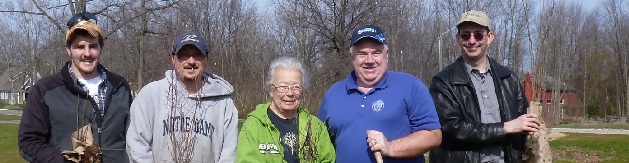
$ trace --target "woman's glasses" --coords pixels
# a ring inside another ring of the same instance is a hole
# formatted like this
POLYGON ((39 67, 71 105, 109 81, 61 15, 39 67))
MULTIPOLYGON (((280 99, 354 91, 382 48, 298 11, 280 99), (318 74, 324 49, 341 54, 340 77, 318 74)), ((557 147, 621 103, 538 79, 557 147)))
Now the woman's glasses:
POLYGON ((68 28, 70 28, 82 21, 86 21, 91 22, 95 24, 97 24, 97 20, 96 15, 92 14, 94 13, 87 12, 83 12, 81 13, 75 14, 67 23, 68 28))
POLYGON ((300 86, 284 86, 286 85, 280 86, 276 86, 272 84, 272 85, 276 90, 279 93, 287 93, 288 91, 292 91, 297 94, 301 93, 302 87, 300 86))

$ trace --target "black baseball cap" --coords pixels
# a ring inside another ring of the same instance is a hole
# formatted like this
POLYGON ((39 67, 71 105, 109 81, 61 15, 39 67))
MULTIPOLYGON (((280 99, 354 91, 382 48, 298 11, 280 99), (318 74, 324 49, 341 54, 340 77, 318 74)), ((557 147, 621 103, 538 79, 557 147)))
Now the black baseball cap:
POLYGON ((207 55, 208 53, 208 46, 207 42, 202 36, 197 34, 198 33, 190 32, 185 32, 176 37, 173 43, 173 48, 172 53, 176 56, 178 52, 183 46, 188 45, 193 45, 198 48, 201 52, 202 53, 207 55))
POLYGON ((359 41, 364 38, 372 38, 378 41, 383 44, 387 44, 386 41, 386 37, 384 31, 379 27, 375 25, 366 25, 353 30, 351 38, 350 47, 354 45, 359 41))
POLYGON ((82 21, 86 21, 91 22, 95 24, 99 24, 97 23, 98 21, 96 15, 92 14, 94 13, 86 12, 81 12, 81 13, 74 14, 72 18, 70 18, 66 24, 68 28, 71 28, 77 24, 82 21))

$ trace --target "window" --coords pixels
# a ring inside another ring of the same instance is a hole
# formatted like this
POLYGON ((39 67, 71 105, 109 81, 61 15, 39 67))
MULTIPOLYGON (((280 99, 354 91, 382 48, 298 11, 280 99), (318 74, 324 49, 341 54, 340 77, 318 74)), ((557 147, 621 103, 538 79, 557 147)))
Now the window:
POLYGON ((547 101, 547 104, 551 104, 552 102, 552 100, 550 99, 545 100, 547 101))
POLYGON ((564 104, 564 100, 563 97, 560 101, 560 104, 564 104))

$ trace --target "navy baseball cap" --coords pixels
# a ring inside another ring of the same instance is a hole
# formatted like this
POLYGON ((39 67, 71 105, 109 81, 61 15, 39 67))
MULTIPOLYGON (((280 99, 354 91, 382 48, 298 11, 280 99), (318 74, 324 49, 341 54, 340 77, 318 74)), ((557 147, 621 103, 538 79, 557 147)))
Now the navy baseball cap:
POLYGON ((201 52, 202 53, 207 55, 208 53, 208 47, 207 42, 202 36, 197 34, 193 32, 185 32, 176 37, 173 44, 173 49, 172 53, 176 55, 183 46, 188 45, 193 45, 197 47, 201 52))
POLYGON ((379 27, 374 25, 366 25, 359 28, 355 29, 352 33, 350 45, 351 46, 355 45, 357 42, 364 38, 372 38, 378 41, 383 44, 386 44, 386 37, 383 30, 379 27))

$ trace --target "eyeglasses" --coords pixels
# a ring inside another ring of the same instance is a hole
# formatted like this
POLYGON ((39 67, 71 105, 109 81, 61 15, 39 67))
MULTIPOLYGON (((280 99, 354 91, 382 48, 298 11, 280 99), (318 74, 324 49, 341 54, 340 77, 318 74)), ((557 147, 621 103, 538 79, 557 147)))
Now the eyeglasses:
POLYGON ((290 90, 291 90, 295 93, 297 94, 301 93, 302 87, 300 86, 277 86, 273 84, 272 85, 278 93, 286 93, 290 90))
POLYGON ((193 58, 196 60, 204 60, 206 59, 206 55, 202 54, 198 53, 200 54, 189 54, 187 53, 183 54, 179 54, 171 53, 171 55, 173 55, 177 57, 177 59, 182 60, 187 60, 192 57, 193 58))
POLYGON ((464 33, 460 34, 460 36, 464 41, 468 41, 472 36, 476 39, 474 40, 483 40, 485 35, 485 32, 475 31, 477 32, 469 33, 464 33))
POLYGON ((95 24, 97 24, 97 17, 93 13, 87 12, 83 12, 81 13, 75 14, 67 23, 68 28, 70 28, 79 23, 79 22, 86 21, 91 22, 95 24))

